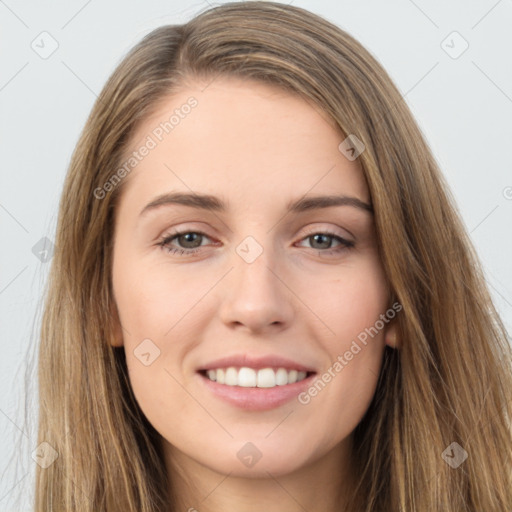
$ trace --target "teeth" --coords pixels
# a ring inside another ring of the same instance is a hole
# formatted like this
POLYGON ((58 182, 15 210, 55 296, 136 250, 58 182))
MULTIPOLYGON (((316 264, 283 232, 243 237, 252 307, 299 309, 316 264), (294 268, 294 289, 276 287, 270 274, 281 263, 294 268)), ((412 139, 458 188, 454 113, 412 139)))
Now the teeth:
POLYGON ((264 388, 276 387, 276 374, 274 370, 270 368, 265 368, 259 370, 257 374, 257 387, 264 388))
POLYGON ((265 368, 258 370, 247 367, 236 368, 232 367, 228 368, 210 369, 206 373, 209 380, 230 386, 270 388, 294 383, 305 379, 307 374, 303 371, 293 370, 288 370, 279 367, 276 371, 272 368, 265 368))
MULTIPOLYGON (((239 370, 236 380, 233 385, 238 385, 244 387, 257 387, 257 375, 255 371, 250 368, 244 367, 239 370)), ((233 368, 234 371, 236 376, 236 370, 233 368)))
POLYGON ((284 385, 288 384, 288 373, 285 369, 281 368, 279 368, 275 374, 275 381, 276 385, 284 385))

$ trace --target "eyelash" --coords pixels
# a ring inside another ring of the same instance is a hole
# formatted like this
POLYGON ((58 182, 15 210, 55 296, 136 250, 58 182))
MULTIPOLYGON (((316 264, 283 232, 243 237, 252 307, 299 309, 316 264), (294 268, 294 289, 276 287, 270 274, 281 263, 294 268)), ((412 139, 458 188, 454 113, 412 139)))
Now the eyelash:
MULTIPOLYGON (((195 254, 200 251, 203 246, 192 249, 176 248, 169 245, 174 239, 186 234, 192 233, 209 238, 206 234, 200 231, 188 230, 183 231, 177 231, 169 235, 164 236, 157 244, 160 247, 170 253, 175 254, 180 253, 179 256, 190 256, 195 254)), ((335 239, 340 242, 340 246, 333 249, 315 249, 320 252, 329 255, 338 253, 345 250, 349 250, 355 247, 355 243, 345 239, 328 230, 324 230, 320 231, 312 231, 302 238, 301 241, 316 235, 326 235, 335 239)))

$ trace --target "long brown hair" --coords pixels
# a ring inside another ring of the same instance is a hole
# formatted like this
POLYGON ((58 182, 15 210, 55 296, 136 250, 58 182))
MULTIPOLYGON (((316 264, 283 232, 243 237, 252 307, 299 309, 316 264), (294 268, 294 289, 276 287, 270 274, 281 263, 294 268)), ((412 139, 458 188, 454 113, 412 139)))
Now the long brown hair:
POLYGON ((116 204, 124 185, 104 187, 122 165, 124 153, 139 123, 153 113, 161 100, 197 78, 212 81, 218 76, 235 76, 264 82, 301 96, 329 115, 344 135, 355 134, 367 147, 359 158, 370 191, 382 261, 394 298, 404 307, 397 319, 400 350, 386 349, 375 397, 354 435, 356 485, 352 505, 366 512, 503 511, 512 509, 512 353, 504 327, 492 303, 478 261, 432 153, 396 86, 373 56, 349 34, 319 16, 297 7, 271 2, 234 2, 209 9, 185 24, 158 27, 134 47, 115 70, 96 101, 74 153, 61 198, 54 254, 44 311, 39 358, 39 420, 38 443, 47 442, 59 456, 48 468, 36 468, 36 512, 55 510, 90 512, 154 512, 168 510, 172 500, 159 437, 142 413, 130 388, 123 349, 110 346, 117 319, 111 284, 113 229, 116 204), (468 457, 455 469, 447 461, 455 448, 468 457))

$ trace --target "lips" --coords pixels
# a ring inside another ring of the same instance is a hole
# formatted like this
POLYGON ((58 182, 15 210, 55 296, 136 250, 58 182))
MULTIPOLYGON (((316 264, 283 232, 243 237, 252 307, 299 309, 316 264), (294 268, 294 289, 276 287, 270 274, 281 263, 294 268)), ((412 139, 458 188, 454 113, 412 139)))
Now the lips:
POLYGON ((275 355, 255 356, 240 354, 215 360, 200 367, 197 371, 207 389, 219 398, 239 408, 254 410, 268 410, 279 406, 293 399, 303 388, 308 386, 316 372, 313 368, 297 361, 275 355))

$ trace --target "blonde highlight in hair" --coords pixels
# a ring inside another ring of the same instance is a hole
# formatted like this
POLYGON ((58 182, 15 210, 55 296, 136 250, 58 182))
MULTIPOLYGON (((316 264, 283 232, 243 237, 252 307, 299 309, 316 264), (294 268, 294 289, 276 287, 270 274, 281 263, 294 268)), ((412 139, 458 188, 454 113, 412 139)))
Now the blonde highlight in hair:
POLYGON ((110 345, 118 322, 111 284, 112 251, 116 205, 127 179, 100 200, 93 193, 117 171, 136 128, 170 95, 197 80, 213 81, 219 75, 263 82, 297 94, 327 114, 344 135, 355 134, 367 147, 359 158, 371 194, 382 262, 393 293, 390 301, 399 301, 404 310, 396 318, 401 345, 399 351, 387 347, 374 399, 354 434, 354 471, 358 480, 349 510, 371 512, 503 511, 512 509, 512 353, 507 334, 489 296, 479 262, 428 145, 397 88, 375 58, 351 36, 325 19, 297 7, 270 2, 251 1, 230 3, 207 10, 185 24, 160 27, 145 37, 121 62, 98 97, 75 150, 65 182, 60 205, 56 239, 42 325, 39 359, 39 420, 38 443, 47 442, 58 452, 58 459, 46 469, 37 467, 35 512, 62 510, 70 512, 164 512, 174 500, 162 454, 161 440, 138 406, 130 386, 123 349, 110 345), (453 441, 459 443, 470 455, 455 471, 440 456, 453 441))

